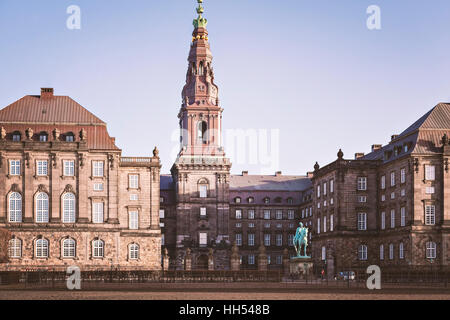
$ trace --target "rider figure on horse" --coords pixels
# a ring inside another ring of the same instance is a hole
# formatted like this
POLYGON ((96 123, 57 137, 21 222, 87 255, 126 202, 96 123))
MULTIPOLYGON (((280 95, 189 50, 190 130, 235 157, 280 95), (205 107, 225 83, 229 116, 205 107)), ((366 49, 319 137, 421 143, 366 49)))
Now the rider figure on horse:
POLYGON ((293 244, 295 249, 297 253, 297 257, 302 257, 307 257, 306 252, 306 251, 308 244, 308 228, 304 227, 302 223, 303 222, 300 222, 293 240, 293 244), (304 246, 304 255, 302 256, 301 253, 301 249, 303 244, 304 246))

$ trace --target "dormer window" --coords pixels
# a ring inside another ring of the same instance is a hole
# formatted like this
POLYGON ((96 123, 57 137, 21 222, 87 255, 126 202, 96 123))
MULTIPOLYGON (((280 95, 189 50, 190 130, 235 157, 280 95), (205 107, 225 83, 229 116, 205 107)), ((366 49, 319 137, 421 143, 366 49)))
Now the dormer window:
POLYGON ((263 199, 263 201, 265 204, 269 204, 270 202, 270 198, 267 197, 263 199))
POLYGON ((48 141, 48 137, 47 133, 43 132, 41 133, 40 133, 39 137, 39 141, 42 142, 46 142, 48 141))
POLYGON ((236 197, 234 200, 235 203, 241 203, 241 198, 240 197, 236 197))
POLYGON ((250 197, 247 199, 248 203, 254 203, 254 198, 252 197, 250 197))
POLYGON ((20 132, 14 132, 12 138, 13 141, 16 142, 20 142, 21 140, 21 136, 20 132))
POLYGON ((276 198, 275 199, 275 203, 281 203, 282 202, 282 198, 278 197, 276 198))
POLYGON ((75 139, 73 138, 75 138, 73 133, 68 133, 65 137, 65 141, 68 142, 74 142, 75 139))
POLYGON ((288 204, 293 204, 293 199, 292 198, 288 198, 287 201, 288 204))

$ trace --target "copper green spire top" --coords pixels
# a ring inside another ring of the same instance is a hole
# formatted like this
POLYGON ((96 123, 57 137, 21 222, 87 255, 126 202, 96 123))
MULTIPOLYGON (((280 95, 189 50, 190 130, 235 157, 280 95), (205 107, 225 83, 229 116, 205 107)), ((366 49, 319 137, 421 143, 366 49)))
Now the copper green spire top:
POLYGON ((207 24, 207 19, 203 18, 202 15, 204 13, 204 9, 202 5, 203 1, 204 0, 197 0, 198 4, 199 4, 197 8, 198 18, 196 19, 194 19, 193 24, 195 28, 206 28, 207 24))

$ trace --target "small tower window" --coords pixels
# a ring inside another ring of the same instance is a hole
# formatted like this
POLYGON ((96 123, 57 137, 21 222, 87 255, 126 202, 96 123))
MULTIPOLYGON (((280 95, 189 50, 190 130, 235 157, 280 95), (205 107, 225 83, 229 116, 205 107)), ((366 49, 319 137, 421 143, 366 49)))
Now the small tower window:
POLYGON ((197 136, 198 134, 198 140, 205 144, 207 143, 208 139, 207 131, 208 127, 206 122, 204 121, 202 121, 198 123, 198 131, 197 136))

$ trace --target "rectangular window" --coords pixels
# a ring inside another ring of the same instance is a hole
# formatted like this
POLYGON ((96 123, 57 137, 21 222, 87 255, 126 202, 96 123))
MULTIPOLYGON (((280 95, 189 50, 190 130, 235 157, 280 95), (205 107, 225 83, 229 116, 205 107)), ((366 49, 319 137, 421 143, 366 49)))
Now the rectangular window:
MULTIPOLYGON (((207 213, 207 211, 206 207, 201 207, 200 210, 200 216, 202 217, 206 217, 207 213)), ((237 213, 236 211, 236 215, 237 217, 237 213)))
POLYGON ((392 192, 391 195, 391 199, 395 199, 395 192, 392 192))
POLYGON ((288 218, 289 220, 293 220, 294 218, 294 210, 288 210, 288 218))
POLYGON ((94 161, 92 162, 93 166, 93 176, 96 177, 103 177, 104 175, 104 162, 102 161, 94 161))
POLYGON ((320 198, 321 192, 321 187, 320 186, 321 185, 317 186, 317 197, 320 198))
POLYGON ((358 230, 367 230, 367 214, 365 213, 358 213, 358 230))
POLYGON ((14 134, 13 136, 13 140, 14 142, 18 142, 21 141, 21 135, 19 134, 14 134))
POLYGON ((435 225, 435 206, 433 205, 426 205, 425 208, 425 224, 428 225, 435 225))
POLYGON ((282 210, 277 210, 276 213, 276 218, 277 220, 281 220, 283 217, 283 215, 282 210))
POLYGON ((334 214, 330 215, 330 230, 331 232, 334 231, 334 214))
POLYGON ((207 198, 207 185, 199 185, 199 197, 202 198, 207 198))
POLYGON ((164 246, 165 244, 165 234, 161 234, 161 245, 164 246))
POLYGON ((434 194, 435 192, 435 187, 431 186, 427 186, 429 187, 426 187, 426 194, 434 194))
POLYGON ((401 183, 405 183, 406 181, 406 170, 407 169, 403 168, 401 170, 401 183))
POLYGON ((391 172, 390 180, 390 184, 391 186, 395 186, 396 182, 395 179, 395 172, 391 172))
POLYGON ((207 233, 199 233, 199 245, 202 246, 206 246, 208 241, 207 233))
POLYGON ((323 193, 325 197, 327 193, 327 184, 325 181, 323 184, 323 193))
POLYGON ((94 191, 102 191, 104 190, 103 183, 94 183, 94 191))
POLYGON ((36 174, 39 176, 47 176, 48 174, 48 162, 45 160, 38 160, 36 164, 37 164, 37 170, 36 174))
POLYGON ((237 246, 242 246, 242 234, 239 233, 235 235, 236 243, 237 246))
POLYGON ((268 220, 269 218, 270 220, 270 210, 264 210, 264 219, 268 220))
POLYGON ((254 228, 255 226, 255 224, 253 223, 249 223, 248 226, 250 228, 254 228))
POLYGON ((242 219, 242 210, 236 210, 235 214, 235 218, 238 219, 242 219))
POLYGON ((129 175, 129 189, 138 189, 139 187, 139 175, 129 175))
POLYGON ((389 259, 392 260, 393 260, 394 256, 394 246, 395 245, 391 244, 389 246, 389 259))
POLYGON ((237 228, 241 228, 242 227, 242 223, 236 223, 235 226, 237 228))
POLYGON ((430 181, 434 181, 435 179, 435 166, 429 165, 425 165, 425 180, 430 181))
POLYGON ((305 218, 304 217, 305 210, 303 209, 302 209, 301 218, 305 218))
POLYGON ((21 160, 10 160, 10 175, 20 175, 21 168, 20 161, 21 160))
POLYGON ((386 188, 386 176, 383 175, 381 178, 381 189, 385 190, 384 189, 386 188))
POLYGON ((104 204, 101 202, 97 202, 99 203, 93 203, 93 223, 103 223, 104 221, 104 213, 103 215, 104 209, 104 204))
POLYGON ((323 218, 323 232, 327 232, 327 218, 325 215, 323 218))
POLYGON ((384 260, 384 246, 382 243, 380 246, 380 260, 384 260))
POLYGON ((385 212, 382 212, 381 215, 381 229, 384 230, 385 228, 386 216, 385 212))
POLYGON ((276 245, 278 246, 282 246, 283 242, 283 238, 282 234, 277 234, 276 237, 276 245))
POLYGON ((248 234, 248 245, 250 246, 254 246, 255 244, 255 234, 248 234))
POLYGON ((426 245, 426 258, 429 259, 435 259, 436 257, 436 243, 434 242, 427 242, 426 245))
POLYGON ((358 196, 358 202, 361 203, 366 203, 367 201, 367 196, 358 196))
POLYGON ((321 259, 322 261, 326 260, 326 247, 324 246, 322 246, 321 251, 321 259))
POLYGON ((255 255, 251 254, 248 256, 248 264, 250 265, 254 265, 255 263, 255 255))
POLYGON ((293 246, 293 242, 294 236, 293 234, 289 234, 288 237, 288 246, 293 246))
POLYGON ((391 210, 391 228, 395 228, 395 210, 391 210))
POLYGON ((381 201, 384 202, 385 201, 385 197, 384 193, 381 197, 381 201))
POLYGON ((63 162, 64 164, 64 176, 74 176, 75 172, 75 162, 72 160, 68 160, 63 162))
POLYGON ((334 191, 334 180, 330 180, 330 193, 333 193, 334 191))
POLYGON ((139 198, 138 194, 130 194, 130 201, 138 201, 139 199, 139 198))
POLYGON ((399 257, 400 259, 404 259, 404 247, 403 243, 400 243, 399 246, 399 257))
POLYGON ((319 217, 317 220, 317 233, 320 234, 320 221, 321 221, 319 217))
POLYGON ((401 207, 401 222, 400 224, 402 227, 405 226, 406 222, 406 212, 405 207, 401 207))
POLYGON ((270 246, 271 239, 271 235, 269 234, 264 234, 264 245, 266 246, 270 246))
POLYGON ((401 191, 401 195, 402 197, 405 196, 406 192, 405 189, 402 189, 401 191))
POLYGON ((139 224, 138 211, 130 211, 129 214, 129 229, 133 230, 137 230, 139 228, 139 224))
POLYGON ((255 214, 254 210, 248 210, 248 219, 253 219, 255 218, 255 214))
POLYGON ((367 190, 367 177, 358 177, 357 182, 357 190, 362 191, 367 190))

